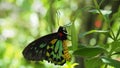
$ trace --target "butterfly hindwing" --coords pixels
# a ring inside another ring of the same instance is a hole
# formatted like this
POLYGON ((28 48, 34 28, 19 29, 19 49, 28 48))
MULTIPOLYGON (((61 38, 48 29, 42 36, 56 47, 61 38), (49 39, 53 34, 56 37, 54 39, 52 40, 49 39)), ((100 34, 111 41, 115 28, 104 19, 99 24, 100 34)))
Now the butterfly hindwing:
POLYGON ((46 56, 46 60, 48 60, 48 61, 53 63, 57 65, 63 65, 66 61, 64 58, 64 56, 63 49, 64 51, 62 41, 63 40, 53 39, 49 44, 47 47, 46 56))

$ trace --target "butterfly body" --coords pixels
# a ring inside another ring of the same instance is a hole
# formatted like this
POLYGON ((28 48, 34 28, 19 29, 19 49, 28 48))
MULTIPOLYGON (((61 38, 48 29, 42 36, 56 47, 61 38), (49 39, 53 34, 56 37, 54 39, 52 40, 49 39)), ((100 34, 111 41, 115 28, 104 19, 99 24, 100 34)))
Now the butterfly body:
POLYGON ((46 61, 51 62, 57 65, 62 65, 67 61, 68 61, 69 58, 70 60, 70 56, 68 57, 65 55, 68 54, 69 56, 68 50, 66 44, 64 44, 64 41, 68 40, 67 39, 67 32, 65 28, 63 27, 59 27, 59 28, 58 32, 50 34, 47 35, 37 39, 29 44, 23 51, 23 55, 25 58, 25 59, 33 61, 37 61, 48 60, 46 61))

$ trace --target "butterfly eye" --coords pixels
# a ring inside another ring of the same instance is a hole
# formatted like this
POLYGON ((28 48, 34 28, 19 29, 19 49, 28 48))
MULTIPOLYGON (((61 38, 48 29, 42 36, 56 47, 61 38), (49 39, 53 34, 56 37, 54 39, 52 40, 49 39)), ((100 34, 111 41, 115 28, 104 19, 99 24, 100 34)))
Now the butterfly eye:
POLYGON ((66 30, 64 27, 63 30, 66 30))
POLYGON ((63 33, 67 34, 66 28, 63 28, 63 33))

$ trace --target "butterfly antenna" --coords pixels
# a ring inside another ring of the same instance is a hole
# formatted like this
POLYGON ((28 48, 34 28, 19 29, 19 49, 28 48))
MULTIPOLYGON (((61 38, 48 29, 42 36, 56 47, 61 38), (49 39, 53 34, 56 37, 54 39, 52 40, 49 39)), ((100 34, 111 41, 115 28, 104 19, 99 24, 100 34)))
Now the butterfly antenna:
POLYGON ((72 25, 72 23, 71 22, 67 24, 62 27, 68 27, 72 25))
POLYGON ((60 12, 58 10, 56 14, 57 14, 57 19, 58 27, 60 25, 59 22, 60 16, 60 12))

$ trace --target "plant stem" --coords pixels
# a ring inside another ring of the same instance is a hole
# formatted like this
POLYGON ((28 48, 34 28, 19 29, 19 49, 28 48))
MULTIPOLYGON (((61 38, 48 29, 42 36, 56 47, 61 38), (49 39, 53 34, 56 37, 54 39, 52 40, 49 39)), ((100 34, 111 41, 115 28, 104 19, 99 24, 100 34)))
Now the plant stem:
POLYGON ((106 63, 104 68, 107 68, 108 65, 106 63))

